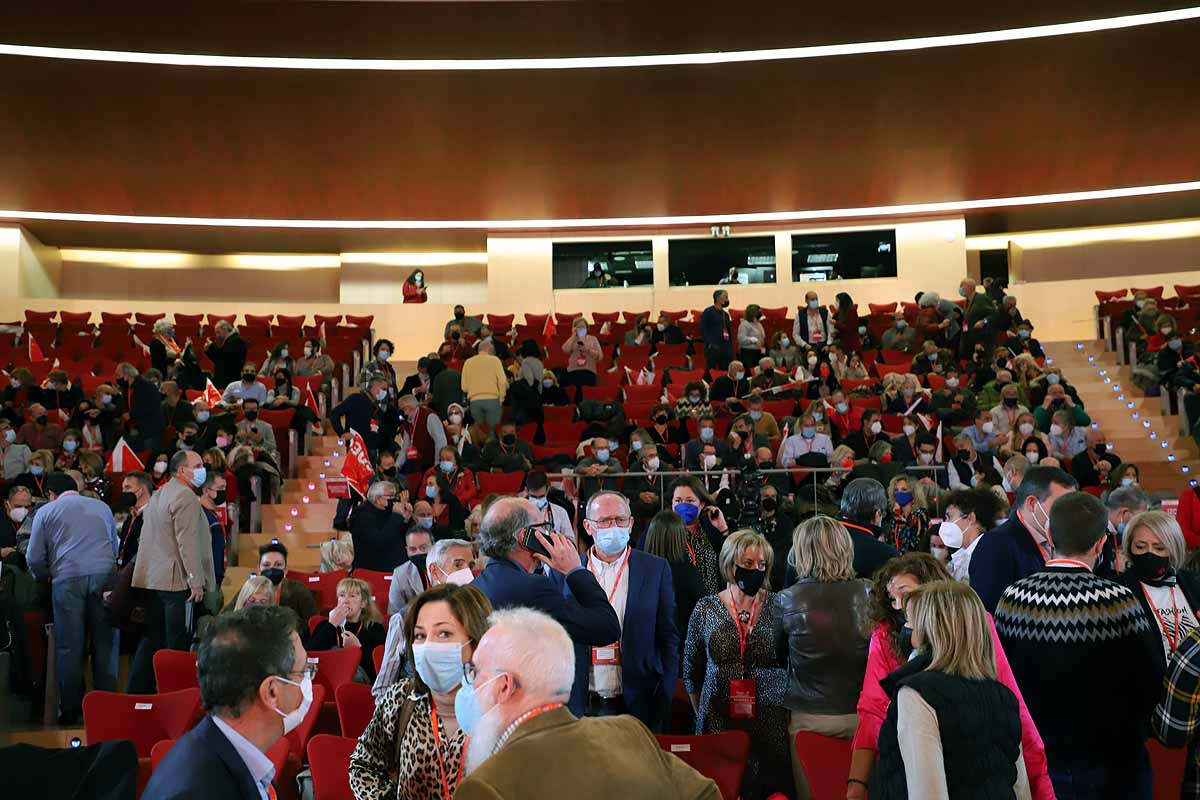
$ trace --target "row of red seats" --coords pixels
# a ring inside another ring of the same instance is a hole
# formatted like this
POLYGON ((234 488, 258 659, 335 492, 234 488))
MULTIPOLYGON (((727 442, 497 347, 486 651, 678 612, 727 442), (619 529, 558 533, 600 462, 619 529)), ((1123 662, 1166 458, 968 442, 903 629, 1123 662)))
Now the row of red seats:
MULTIPOLYGON (((57 315, 62 324, 85 324, 89 322, 93 312, 47 311, 43 312, 28 310, 24 311, 25 321, 32 323, 52 323, 57 315)), ((121 313, 101 312, 101 322, 107 324, 132 324, 131 317, 139 324, 150 325, 166 317, 166 313, 149 314, 140 312, 127 312, 121 313)), ((287 327, 300 327, 305 324, 306 315, 265 315, 243 314, 246 324, 255 325, 277 324, 287 327)), ((222 321, 232 324, 236 322, 237 314, 190 314, 176 313, 172 316, 176 325, 197 324, 204 322, 210 327, 222 321)), ((316 325, 334 326, 342 324, 343 317, 348 325, 370 328, 375 316, 339 315, 326 315, 314 314, 316 325)))

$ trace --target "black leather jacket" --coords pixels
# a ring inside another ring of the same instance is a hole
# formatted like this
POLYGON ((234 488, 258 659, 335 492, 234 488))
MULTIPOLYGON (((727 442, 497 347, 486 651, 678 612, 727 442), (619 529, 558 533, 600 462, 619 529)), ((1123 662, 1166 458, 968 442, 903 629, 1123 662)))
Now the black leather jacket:
POLYGON ((822 715, 842 715, 855 713, 864 677, 870 637, 867 625, 870 582, 859 579, 836 582, 820 582, 804 580, 779 593, 776 600, 782 624, 779 645, 780 658, 787 660, 789 679, 784 704, 790 709, 804 713, 822 715))

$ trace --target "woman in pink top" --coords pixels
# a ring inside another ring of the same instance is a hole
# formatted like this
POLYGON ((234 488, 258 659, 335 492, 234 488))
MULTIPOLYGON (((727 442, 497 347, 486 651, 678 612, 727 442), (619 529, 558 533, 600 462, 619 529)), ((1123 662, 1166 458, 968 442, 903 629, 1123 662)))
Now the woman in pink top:
POLYGON ((566 378, 560 383, 564 388, 568 386, 595 386, 597 382, 598 363, 602 354, 601 346, 597 338, 589 334, 586 320, 581 317, 574 319, 571 334, 561 347, 567 357, 566 378))
MULTIPOLYGON (((880 682, 906 661, 912 649, 911 638, 901 607, 904 595, 917 586, 931 581, 951 579, 942 563, 927 553, 912 552, 888 562, 874 576, 871 598, 871 615, 875 624, 870 643, 863 686, 857 708, 859 723, 853 742, 853 753, 847 792, 848 800, 866 797, 870 773, 875 763, 878 735, 888 711, 889 700, 880 682)), ((1055 796, 1048 774, 1043 742, 1027 709, 989 615, 996 655, 997 678, 1017 696, 1022 724, 1022 752, 1034 800, 1054 800, 1055 796)))

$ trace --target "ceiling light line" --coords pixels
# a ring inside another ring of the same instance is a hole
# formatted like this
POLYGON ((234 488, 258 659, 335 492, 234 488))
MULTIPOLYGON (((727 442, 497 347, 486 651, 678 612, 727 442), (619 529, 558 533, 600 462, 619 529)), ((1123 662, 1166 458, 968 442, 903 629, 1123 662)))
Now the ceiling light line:
POLYGON ((790 60, 894 52, 1035 39, 1114 30, 1199 19, 1200 6, 1106 18, 986 31, 866 42, 722 52, 582 57, 456 59, 366 59, 250 56, 125 51, 0 43, 0 55, 40 58, 173 66, 192 66, 230 68, 372 71, 477 71, 587 69, 706 65, 729 63, 790 60))
POLYGON ((432 230, 441 229, 503 231, 619 227, 668 227, 694 225, 776 222, 942 214, 993 208, 1066 203, 1200 191, 1200 180, 1187 182, 1034 195, 851 208, 722 214, 599 218, 461 220, 366 220, 238 218, 129 215, 0 209, 0 220, 215 227, 335 230, 357 229, 372 230, 432 230))

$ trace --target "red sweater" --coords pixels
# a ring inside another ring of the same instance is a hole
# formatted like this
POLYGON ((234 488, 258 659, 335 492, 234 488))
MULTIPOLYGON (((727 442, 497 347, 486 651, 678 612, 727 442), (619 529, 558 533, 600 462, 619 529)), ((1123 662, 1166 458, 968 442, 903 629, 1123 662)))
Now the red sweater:
POLYGON ((423 303, 427 302, 427 298, 424 285, 418 285, 406 280, 402 286, 403 298, 403 303, 423 303))
POLYGON ((1179 499, 1179 506, 1177 512, 1177 520, 1181 527, 1189 551, 1200 547, 1200 492, 1195 489, 1189 489, 1182 494, 1179 499))

